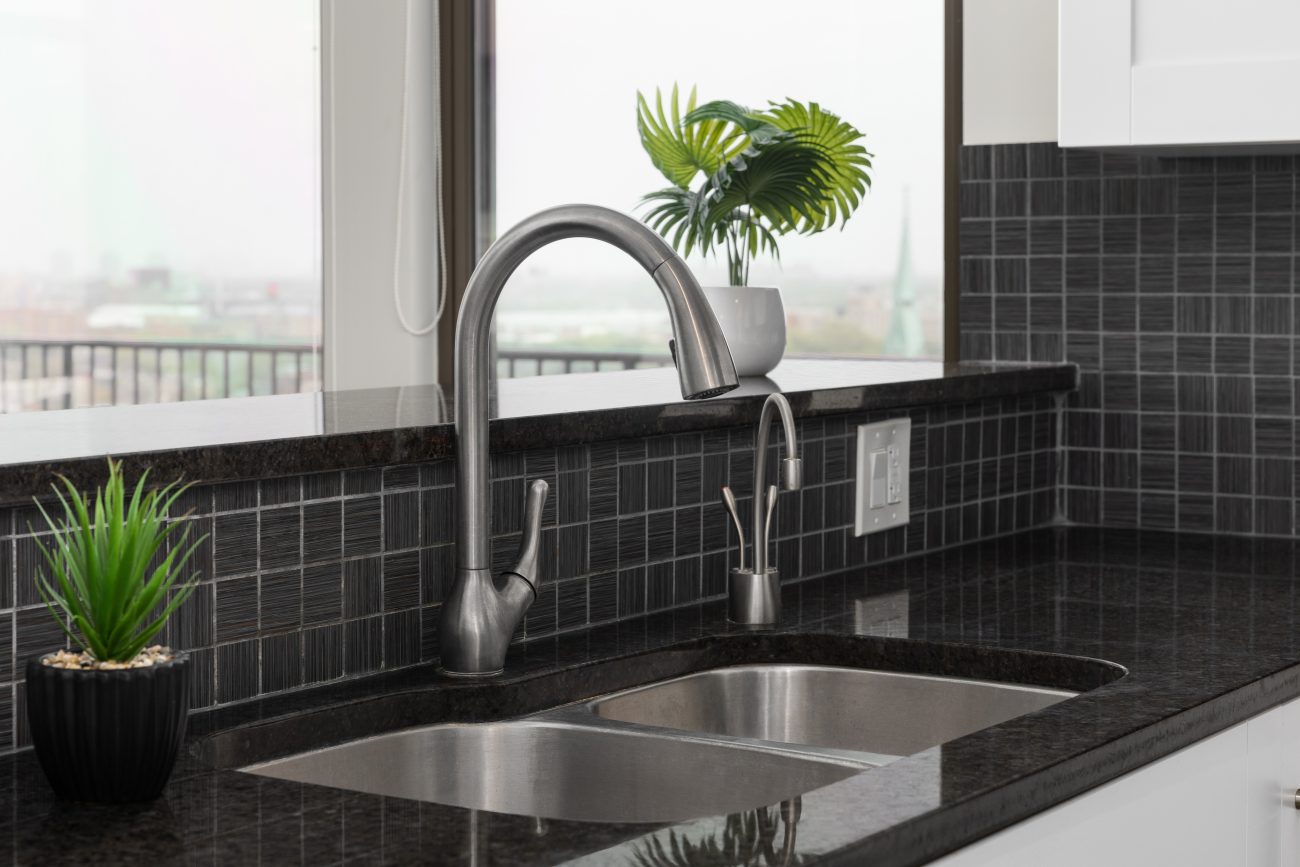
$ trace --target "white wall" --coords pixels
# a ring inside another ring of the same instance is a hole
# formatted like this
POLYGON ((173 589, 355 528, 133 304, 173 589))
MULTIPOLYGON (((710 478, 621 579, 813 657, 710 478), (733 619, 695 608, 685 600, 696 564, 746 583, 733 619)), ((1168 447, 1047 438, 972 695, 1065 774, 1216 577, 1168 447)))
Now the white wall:
POLYGON ((980 144, 1055 141, 1057 137, 1057 0, 964 0, 963 87, 964 144, 980 144))
POLYGON ((400 289, 407 322, 418 328, 428 323, 434 307, 434 288, 437 271, 432 148, 436 141, 433 77, 437 54, 433 31, 436 4, 419 0, 321 0, 325 273, 324 299, 325 388, 343 389, 436 382, 436 334, 414 337, 400 327, 393 301, 398 175, 406 2, 411 2, 410 75, 407 97, 408 127, 400 289))

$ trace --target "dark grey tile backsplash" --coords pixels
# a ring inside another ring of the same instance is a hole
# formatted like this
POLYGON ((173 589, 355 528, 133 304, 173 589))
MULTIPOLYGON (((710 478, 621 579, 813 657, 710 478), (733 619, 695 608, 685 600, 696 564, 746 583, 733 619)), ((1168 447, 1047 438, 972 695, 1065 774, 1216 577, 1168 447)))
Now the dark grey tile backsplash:
MULTIPOLYGON (((193 564, 203 583, 173 619, 162 639, 194 656, 193 705, 202 708, 437 659, 440 604, 453 571, 454 465, 446 462, 230 483, 193 489, 185 498, 186 520, 195 534, 211 534, 193 564)), ((751 508, 753 430, 741 428, 492 455, 494 560, 507 567, 516 553, 527 479, 546 478, 551 492, 544 515, 543 584, 515 639, 522 641, 721 597, 736 544, 717 494, 724 483, 736 489, 743 514, 751 508)), ((787 581, 1043 525, 1057 516, 1059 397, 1042 395, 912 409, 911 524, 861 539, 852 534, 856 425, 888 416, 866 412, 799 422, 806 488, 780 496, 771 555, 787 581)), ((60 646, 64 640, 35 593, 36 546, 26 527, 41 526, 34 509, 0 510, 0 647, 13 649, 0 654, 0 753, 26 744, 22 667, 29 656, 60 646)), ((780 432, 767 458, 773 479, 780 432)))
POLYGON ((1066 516, 1078 523, 1278 536, 1297 536, 1296 408, 1300 403, 1299 307, 1295 303, 1300 231, 1297 215, 1297 161, 1293 156, 1157 158, 1060 149, 1052 144, 965 147, 961 163, 961 347, 963 359, 1073 361, 1082 367, 1081 389, 1070 398, 1064 423, 1066 516))

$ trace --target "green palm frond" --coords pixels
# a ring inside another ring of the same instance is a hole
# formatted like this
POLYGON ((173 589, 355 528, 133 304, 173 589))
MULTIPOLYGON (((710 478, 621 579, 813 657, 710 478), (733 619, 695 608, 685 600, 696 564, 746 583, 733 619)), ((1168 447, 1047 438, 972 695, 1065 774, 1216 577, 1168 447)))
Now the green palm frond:
POLYGON ((698 248, 704 253, 708 252, 702 233, 701 223, 694 218, 694 194, 684 187, 674 186, 653 192, 643 197, 642 202, 650 207, 643 220, 684 255, 688 256, 698 248))
POLYGON ((814 233, 833 226, 838 222, 841 228, 858 206, 870 187, 871 153, 858 143, 863 137, 862 133, 836 115, 823 109, 816 103, 804 104, 791 100, 781 103, 774 103, 764 115, 773 125, 797 137, 799 141, 819 151, 825 159, 818 170, 827 194, 817 210, 817 218, 809 220, 806 215, 800 229, 806 233, 814 233))
MULTIPOLYGON (((761 147, 781 139, 790 137, 790 133, 762 115, 731 101, 715 100, 698 107, 693 107, 695 90, 692 90, 692 106, 682 121, 683 125, 689 127, 716 122, 731 124, 749 140, 744 144, 761 147)), ((752 149, 750 147, 733 149, 733 157, 739 152, 752 149)))
POLYGON ((758 112, 731 101, 717 100, 697 106, 693 87, 682 114, 678 90, 674 85, 667 110, 657 89, 654 109, 638 91, 638 128, 645 151, 672 186, 646 195, 641 203, 649 208, 644 220, 683 254, 724 252, 732 285, 744 285, 752 258, 768 254, 779 260, 778 237, 790 233, 814 234, 838 224, 841 228, 859 206, 871 186, 872 155, 860 144, 862 133, 816 103, 785 101, 758 112))
POLYGON ((709 179, 696 194, 697 214, 702 214, 706 201, 711 212, 729 213, 737 208, 748 208, 769 222, 777 234, 798 230, 800 221, 815 221, 821 218, 821 205, 829 193, 823 179, 827 171, 824 155, 794 138, 777 141, 746 158, 730 161, 709 179))
MULTIPOLYGON (((637 124, 642 144, 654 165, 671 184, 689 188, 698 174, 711 175, 736 154, 750 147, 749 140, 736 124, 721 118, 708 118, 692 123, 685 122, 681 108, 678 86, 674 84, 666 112, 662 91, 656 88, 654 109, 641 92, 637 92, 637 124)), ((696 91, 693 87, 685 104, 685 116, 689 117, 696 109, 696 91)))

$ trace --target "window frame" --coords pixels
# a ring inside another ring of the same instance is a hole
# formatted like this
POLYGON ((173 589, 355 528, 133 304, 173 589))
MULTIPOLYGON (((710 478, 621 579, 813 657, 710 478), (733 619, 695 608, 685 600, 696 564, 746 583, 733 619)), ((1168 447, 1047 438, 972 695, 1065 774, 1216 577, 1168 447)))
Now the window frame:
MULTIPOLYGON (((439 383, 449 390, 454 382, 455 326, 464 289, 477 260, 495 235, 493 215, 487 207, 493 200, 494 170, 492 159, 495 137, 489 100, 494 88, 496 0, 440 3, 444 165, 444 226, 448 255, 448 305, 439 329, 439 383)), ((962 126, 962 54, 963 0, 945 0, 944 52, 944 272, 943 361, 948 364, 959 362, 959 173, 962 126)))
POLYGON ((449 395, 454 386, 456 324, 464 291, 476 263, 492 237, 492 216, 485 205, 492 201, 493 179, 492 155, 495 132, 486 96, 493 91, 495 3, 491 0, 455 0, 439 3, 443 157, 443 231, 446 248, 446 280, 447 304, 438 327, 438 382, 449 395))

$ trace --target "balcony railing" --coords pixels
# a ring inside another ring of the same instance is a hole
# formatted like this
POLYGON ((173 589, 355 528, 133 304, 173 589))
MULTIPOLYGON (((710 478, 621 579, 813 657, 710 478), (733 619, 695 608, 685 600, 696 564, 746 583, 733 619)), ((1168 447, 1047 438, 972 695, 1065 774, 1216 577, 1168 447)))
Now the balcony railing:
POLYGON ((126 404, 136 404, 314 391, 320 387, 319 353, 311 346, 287 345, 91 340, 79 341, 0 339, 0 412, 126 404))
POLYGON ((509 378, 550 374, 559 374, 661 367, 671 364, 671 358, 667 355, 650 355, 637 353, 580 351, 576 350, 545 350, 499 349, 497 355, 497 371, 499 376, 509 378))
MULTIPOLYGON (((320 353, 311 346, 285 345, 92 340, 0 339, 0 413, 107 405, 152 403, 317 391, 321 386, 320 353)), ((671 364, 670 356, 620 352, 502 349, 497 356, 498 376, 509 378, 542 375, 662 367, 671 364)))

